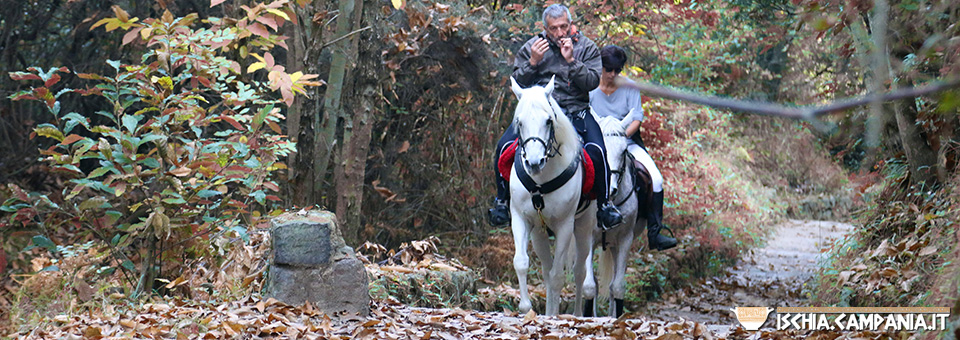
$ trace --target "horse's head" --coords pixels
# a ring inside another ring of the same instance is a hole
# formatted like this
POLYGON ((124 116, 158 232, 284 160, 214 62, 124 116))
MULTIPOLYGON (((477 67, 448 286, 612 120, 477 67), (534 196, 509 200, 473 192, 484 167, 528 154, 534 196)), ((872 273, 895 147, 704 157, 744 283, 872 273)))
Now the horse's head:
POLYGON ((519 100, 516 110, 513 124, 520 138, 519 151, 524 164, 531 174, 539 173, 544 167, 548 159, 556 155, 559 148, 557 139, 558 129, 557 125, 562 124, 561 120, 566 120, 559 106, 551 96, 554 89, 554 81, 553 77, 545 87, 535 86, 525 89, 520 87, 516 80, 511 77, 512 89, 519 100))
POLYGON ((627 163, 627 139, 625 133, 625 128, 632 122, 630 114, 627 114, 622 121, 610 116, 601 118, 598 123, 603 133, 603 138, 607 154, 608 165, 611 170, 610 187, 610 197, 616 197, 621 183, 621 179, 628 168, 627 163))

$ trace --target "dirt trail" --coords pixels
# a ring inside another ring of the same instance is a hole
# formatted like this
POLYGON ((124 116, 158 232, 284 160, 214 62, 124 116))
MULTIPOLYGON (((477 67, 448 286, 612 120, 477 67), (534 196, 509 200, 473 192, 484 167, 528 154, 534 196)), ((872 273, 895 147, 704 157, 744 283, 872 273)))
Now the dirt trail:
MULTIPOLYGON (((702 280, 691 288, 681 290, 665 295, 661 301, 647 305, 641 313, 658 319, 675 321, 680 319, 698 322, 722 336, 739 324, 729 309, 737 306, 750 307, 771 307, 802 306, 805 300, 801 293, 806 282, 811 279, 818 267, 818 262, 824 259, 823 249, 853 230, 853 226, 845 223, 825 221, 787 220, 777 226, 767 245, 754 250, 722 276, 702 280)), ((764 327, 771 327, 774 318, 770 317, 764 327)))

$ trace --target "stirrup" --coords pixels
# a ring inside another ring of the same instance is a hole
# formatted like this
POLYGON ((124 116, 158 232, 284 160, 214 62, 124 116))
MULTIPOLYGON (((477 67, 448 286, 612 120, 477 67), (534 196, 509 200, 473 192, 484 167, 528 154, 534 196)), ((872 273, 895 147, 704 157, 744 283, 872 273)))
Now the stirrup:
POLYGON ((623 222, 623 218, 618 209, 612 204, 608 202, 601 207, 597 212, 598 221, 600 226, 602 230, 608 230, 613 228, 619 225, 623 222))

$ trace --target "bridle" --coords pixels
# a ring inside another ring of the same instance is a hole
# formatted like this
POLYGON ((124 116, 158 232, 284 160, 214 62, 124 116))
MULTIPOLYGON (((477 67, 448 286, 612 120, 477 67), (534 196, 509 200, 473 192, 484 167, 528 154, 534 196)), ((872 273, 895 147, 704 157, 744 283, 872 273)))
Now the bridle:
MULTIPOLYGON (((627 170, 628 161, 633 162, 633 156, 625 150, 620 154, 621 161, 618 169, 610 171, 612 175, 616 176, 616 188, 622 188, 623 184, 624 176, 627 170)), ((615 133, 605 133, 604 136, 613 137, 621 137, 626 138, 625 133, 617 132, 615 133)), ((630 197, 630 195, 626 195, 620 202, 613 203, 618 206, 627 201, 630 197)), ((634 178, 634 189, 636 186, 637 178, 634 178)))
MULTIPOLYGON (((521 135, 519 135, 521 141, 518 147, 524 159, 526 158, 526 145, 530 142, 537 142, 542 144, 546 151, 546 158, 552 158, 558 155, 562 155, 559 150, 560 146, 555 137, 555 122, 558 118, 556 112, 556 110, 550 101, 549 95, 547 97, 548 103, 551 109, 551 117, 547 122, 549 129, 547 140, 544 140, 538 136, 534 136, 525 138, 521 135)), ((518 134, 520 130, 518 126, 518 134)))

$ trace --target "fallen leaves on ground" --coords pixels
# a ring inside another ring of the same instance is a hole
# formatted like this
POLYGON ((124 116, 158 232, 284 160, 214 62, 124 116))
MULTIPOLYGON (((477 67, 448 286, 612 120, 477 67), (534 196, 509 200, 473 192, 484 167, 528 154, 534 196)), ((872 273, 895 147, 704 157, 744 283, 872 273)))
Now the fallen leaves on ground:
MULTIPOLYGON (((668 340, 693 339, 719 339, 717 335, 699 323, 681 320, 666 322, 629 314, 619 319, 607 318, 581 318, 570 315, 544 316, 531 312, 522 316, 493 312, 480 312, 457 309, 432 309, 373 302, 370 316, 342 315, 328 315, 320 312, 308 303, 300 306, 291 306, 275 300, 250 297, 240 301, 214 303, 174 299, 155 298, 152 302, 132 307, 119 306, 96 313, 82 313, 56 316, 32 330, 8 335, 13 338, 30 339, 108 339, 131 338, 178 339, 262 338, 279 339, 533 339, 552 340, 575 339, 645 339, 668 340)), ((768 331, 750 332, 737 328, 727 336, 731 339, 761 338, 766 339, 874 339, 889 338, 890 334, 867 332, 832 332, 768 331)))

